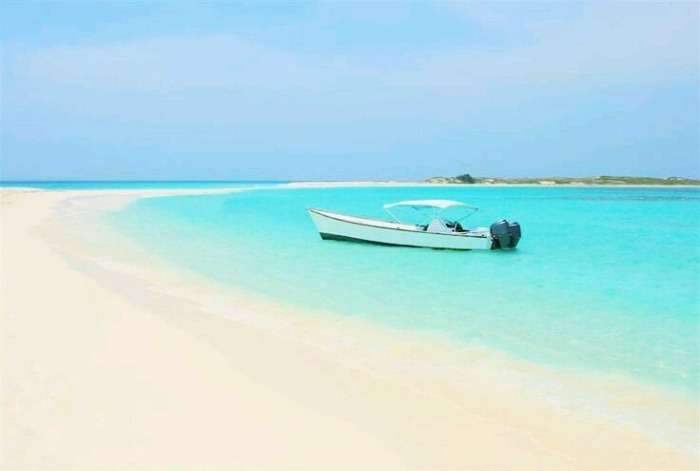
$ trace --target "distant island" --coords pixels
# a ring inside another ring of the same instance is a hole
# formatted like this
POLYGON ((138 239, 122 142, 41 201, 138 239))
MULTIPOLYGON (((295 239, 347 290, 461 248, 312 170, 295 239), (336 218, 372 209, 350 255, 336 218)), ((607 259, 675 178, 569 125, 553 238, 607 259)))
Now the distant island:
POLYGON ((584 177, 579 178, 571 177, 545 177, 523 178, 497 178, 473 177, 469 174, 465 174, 453 177, 433 177, 426 180, 427 183, 442 184, 516 184, 539 185, 661 185, 665 186, 684 185, 700 186, 700 180, 680 177, 669 177, 665 178, 647 177, 621 176, 606 176, 584 177))

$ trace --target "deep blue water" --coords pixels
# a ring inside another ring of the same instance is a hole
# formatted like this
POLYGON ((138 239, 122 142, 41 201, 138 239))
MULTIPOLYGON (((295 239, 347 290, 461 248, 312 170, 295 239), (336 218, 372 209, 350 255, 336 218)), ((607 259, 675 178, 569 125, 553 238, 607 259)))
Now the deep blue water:
POLYGON ((51 190, 101 189, 172 189, 189 188, 193 189, 210 188, 225 188, 236 186, 256 184, 283 183, 279 181, 256 180, 202 181, 129 181, 119 180, 109 181, 101 180, 89 181, 85 180, 77 181, 4 181, 0 180, 0 188, 29 187, 51 190))
POLYGON ((259 189, 223 195, 183 196, 140 200, 109 216, 112 225, 162 257, 225 284, 234 285, 303 308, 328 310, 401 328, 443 332, 460 342, 478 342, 526 359, 556 366, 619 374, 693 393, 698 392, 698 357, 700 302, 700 189, 679 188, 377 187, 373 188, 259 189), (382 203, 419 198, 457 199, 482 208, 467 224, 485 226, 502 217, 519 221, 523 228, 523 237, 517 251, 462 252, 378 246, 321 240, 305 210, 312 207, 383 218, 382 203))

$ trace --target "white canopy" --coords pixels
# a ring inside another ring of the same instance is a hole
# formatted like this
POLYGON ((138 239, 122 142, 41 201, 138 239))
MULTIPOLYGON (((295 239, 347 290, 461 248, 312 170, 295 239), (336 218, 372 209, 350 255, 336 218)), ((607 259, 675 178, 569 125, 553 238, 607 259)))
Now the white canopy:
POLYGON ((410 200, 387 204, 383 205, 385 209, 396 207, 405 206, 416 208, 435 208, 443 210, 447 208, 458 206, 473 209, 477 209, 477 208, 460 202, 449 200, 434 199, 432 200, 410 200))

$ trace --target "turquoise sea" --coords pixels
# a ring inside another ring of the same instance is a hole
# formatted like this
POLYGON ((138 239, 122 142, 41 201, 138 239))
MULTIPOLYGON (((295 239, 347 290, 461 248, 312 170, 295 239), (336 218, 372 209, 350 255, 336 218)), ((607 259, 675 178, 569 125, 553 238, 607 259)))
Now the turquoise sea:
MULTIPOLYGON (((109 224, 157 255, 211 279, 295 306, 363 318, 396 328, 444 333, 456 341, 489 346, 520 358, 563 368, 621 375, 696 396, 700 391, 700 188, 465 187, 397 187, 291 188, 267 182, 230 183, 222 182, 95 184, 88 188, 239 187, 236 193, 141 199, 107 216, 109 224), (461 252, 379 246, 321 240, 305 210, 313 207, 372 217, 386 217, 381 207, 386 202, 424 198, 457 199, 482 208, 468 220, 468 226, 485 226, 502 217, 519 221, 523 228, 523 237, 516 251, 461 252)), ((75 187, 57 183, 58 189, 75 187)))
POLYGON ((560 367, 624 375, 695 395, 699 388, 700 294, 700 189, 680 188, 415 187, 308 188, 256 185, 256 189, 223 195, 183 196, 139 200, 109 217, 112 225, 162 257, 224 284, 230 284, 299 307, 361 317, 394 327, 445 333, 456 341, 483 344, 522 358, 560 367), (485 226, 502 217, 521 222, 524 234, 517 251, 462 252, 378 246, 321 240, 305 210, 314 207, 370 217, 383 217, 382 203, 419 198, 457 199, 482 208, 468 224, 485 226))

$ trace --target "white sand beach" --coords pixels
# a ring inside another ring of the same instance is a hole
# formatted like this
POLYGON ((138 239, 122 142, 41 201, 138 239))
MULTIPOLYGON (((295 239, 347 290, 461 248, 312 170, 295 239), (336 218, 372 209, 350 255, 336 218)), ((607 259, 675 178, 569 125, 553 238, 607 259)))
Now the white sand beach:
POLYGON ((0 199, 0 308, 2 327, 1 469, 574 469, 697 469, 697 405, 612 378, 582 379, 575 372, 559 374, 474 347, 467 348, 324 313, 301 313, 243 293, 231 292, 171 267, 90 222, 90 216, 140 197, 172 194, 176 191, 43 191, 27 189, 2 189, 0 199), (559 393, 561 384, 567 384, 584 396, 594 389, 608 400, 597 409, 579 406, 587 402, 559 393))

